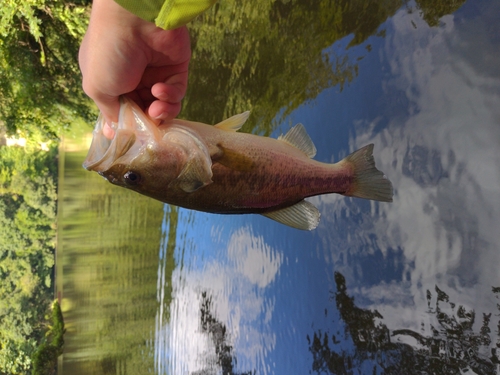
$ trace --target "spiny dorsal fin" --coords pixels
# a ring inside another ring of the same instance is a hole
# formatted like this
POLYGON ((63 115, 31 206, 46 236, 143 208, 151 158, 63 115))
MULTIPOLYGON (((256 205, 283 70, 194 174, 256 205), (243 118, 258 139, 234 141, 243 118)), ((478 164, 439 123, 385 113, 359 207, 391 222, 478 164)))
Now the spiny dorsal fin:
POLYGON ((316 154, 316 147, 307 133, 303 125, 299 123, 289 130, 284 136, 280 135, 277 139, 287 143, 299 149, 305 153, 309 158, 313 158, 316 154))
POLYGON ((231 117, 215 125, 213 125, 219 129, 229 131, 237 131, 241 128, 248 118, 250 114, 250 111, 247 111, 240 114, 231 117))
POLYGON ((318 226, 320 218, 320 214, 317 208, 312 204, 304 200, 292 206, 275 211, 263 214, 262 215, 293 228, 304 230, 313 230, 318 226))

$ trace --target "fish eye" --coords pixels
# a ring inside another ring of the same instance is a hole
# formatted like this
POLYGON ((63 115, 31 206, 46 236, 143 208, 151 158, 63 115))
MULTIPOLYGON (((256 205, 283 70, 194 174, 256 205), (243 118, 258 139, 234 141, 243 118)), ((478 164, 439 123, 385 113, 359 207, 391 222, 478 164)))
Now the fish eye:
POLYGON ((139 173, 132 171, 127 171, 124 175, 123 177, 126 184, 130 185, 134 185, 138 184, 141 180, 141 176, 139 173))

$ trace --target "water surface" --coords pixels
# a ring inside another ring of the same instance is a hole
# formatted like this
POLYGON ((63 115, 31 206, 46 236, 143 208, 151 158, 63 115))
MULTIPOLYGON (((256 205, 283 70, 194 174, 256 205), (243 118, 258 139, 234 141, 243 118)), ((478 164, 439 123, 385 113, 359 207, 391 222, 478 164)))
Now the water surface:
MULTIPOLYGON (((215 73, 194 76, 183 114, 193 119, 208 121, 247 104, 254 113, 244 130, 275 137, 302 121, 318 149, 317 160, 334 162, 367 143, 374 143, 376 164, 391 180, 395 188, 394 203, 387 204, 329 195, 310 199, 322 211, 321 225, 313 232, 296 231, 257 215, 229 216, 206 214, 168 206, 109 185, 98 176, 78 169, 85 152, 67 152, 59 240, 62 247, 58 269, 68 331, 61 369, 70 374, 443 374, 498 374, 500 263, 500 40, 499 36, 500 8, 496 1, 468 1, 439 17, 415 3, 386 5, 384 9, 367 6, 364 12, 345 11, 343 20, 328 30, 319 14, 334 9, 335 3, 321 2, 325 7, 297 18, 293 6, 273 5, 274 26, 298 31, 295 39, 285 35, 273 55, 264 42, 273 38, 243 27, 253 47, 242 46, 240 35, 233 35, 237 51, 248 51, 247 61, 228 44, 220 59, 235 57, 232 76, 221 68, 215 73), (229 105, 224 93, 202 96, 215 88, 231 89, 234 96, 229 105), (304 43, 303 29, 318 34, 316 42, 304 43), (308 72, 305 82, 294 66, 308 72), (293 58, 294 49, 311 53, 293 58)), ((193 72, 203 73, 203 33, 195 34, 193 72)))

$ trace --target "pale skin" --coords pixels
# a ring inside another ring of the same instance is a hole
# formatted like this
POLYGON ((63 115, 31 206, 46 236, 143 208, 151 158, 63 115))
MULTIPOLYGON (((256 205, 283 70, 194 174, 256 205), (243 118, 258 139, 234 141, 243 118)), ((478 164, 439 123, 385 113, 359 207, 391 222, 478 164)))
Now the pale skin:
POLYGON ((80 47, 79 61, 83 79, 82 83, 85 93, 94 101, 106 120, 107 125, 102 129, 106 138, 113 138, 114 131, 108 124, 118 121, 119 97, 124 94, 133 100, 154 119, 158 122, 175 118, 181 110, 181 101, 186 93, 188 74, 188 67, 191 54, 189 35, 186 26, 173 30, 166 30, 156 27, 154 23, 145 21, 126 10, 112 0, 94 0, 88 29, 80 47))

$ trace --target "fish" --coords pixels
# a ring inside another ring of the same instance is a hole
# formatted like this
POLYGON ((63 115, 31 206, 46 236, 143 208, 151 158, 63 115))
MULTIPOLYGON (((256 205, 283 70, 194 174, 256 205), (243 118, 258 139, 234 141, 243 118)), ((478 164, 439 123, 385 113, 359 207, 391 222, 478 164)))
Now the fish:
POLYGON ((175 119, 157 124, 141 110, 139 106, 127 97, 121 97, 118 123, 112 125, 114 135, 109 139, 103 135, 104 118, 100 114, 93 132, 93 139, 83 166, 87 170, 97 172, 111 183, 137 192, 165 203, 199 211, 222 214, 259 214, 296 229, 311 230, 319 226, 320 212, 313 204, 305 199, 312 196, 335 193, 350 197, 355 197, 384 202, 392 202, 393 190, 390 180, 376 168, 373 153, 374 144, 370 144, 352 153, 337 163, 325 163, 313 160, 317 149, 302 124, 295 125, 284 135, 274 138, 238 132, 249 116, 248 111, 229 118, 215 125, 179 119, 175 119))

